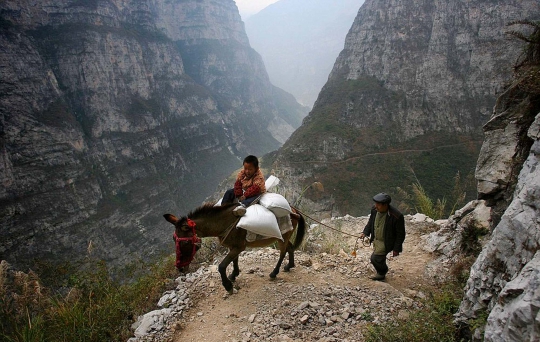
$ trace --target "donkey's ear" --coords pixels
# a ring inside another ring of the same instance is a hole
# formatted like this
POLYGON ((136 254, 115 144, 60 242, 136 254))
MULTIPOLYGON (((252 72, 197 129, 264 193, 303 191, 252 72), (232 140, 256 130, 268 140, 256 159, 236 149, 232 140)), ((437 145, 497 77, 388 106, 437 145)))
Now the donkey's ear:
POLYGON ((165 214, 163 215, 165 219, 169 222, 173 224, 175 224, 180 220, 177 217, 171 214, 165 214))

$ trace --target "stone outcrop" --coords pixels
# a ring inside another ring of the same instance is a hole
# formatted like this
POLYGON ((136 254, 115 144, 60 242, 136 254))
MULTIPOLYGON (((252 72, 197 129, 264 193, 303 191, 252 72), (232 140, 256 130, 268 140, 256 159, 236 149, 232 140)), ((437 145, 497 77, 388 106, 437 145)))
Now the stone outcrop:
MULTIPOLYGON (((536 0, 462 1, 393 1, 367 0, 360 9, 332 71, 312 110, 301 126, 280 150, 273 165, 276 172, 284 184, 302 183, 299 190, 315 180, 322 182, 327 189, 334 189, 332 195, 338 209, 344 213, 358 214, 359 209, 370 205, 373 194, 383 191, 394 193, 396 187, 405 188, 418 179, 430 196, 436 199, 446 197, 458 170, 464 178, 474 170, 482 141, 482 127, 489 119, 497 97, 511 77, 511 68, 521 50, 519 43, 506 39, 507 24, 513 20, 538 18, 540 4, 536 0)), ((467 200, 475 199, 475 188, 470 186, 467 200)))
MULTIPOLYGON (((164 339, 167 332, 164 328, 168 325, 174 325, 174 322, 182 317, 184 311, 190 308, 191 304, 189 294, 194 282, 204 274, 205 269, 201 268, 195 272, 182 276, 175 279, 175 288, 164 293, 157 304, 159 309, 154 310, 138 317, 137 321, 132 324, 132 328, 134 332, 134 337, 130 338, 128 342, 146 341, 155 340, 158 338, 164 339)), ((169 338, 171 337, 169 332, 166 337, 169 338)))
MULTIPOLYGON (((528 128, 528 135, 534 142, 519 174, 511 202, 494 230, 490 241, 482 251, 472 268, 466 288, 466 293, 458 314, 458 320, 463 321, 474 319, 488 314, 483 337, 485 341, 508 341, 512 340, 531 341, 540 339, 539 322, 539 302, 540 294, 538 286, 539 282, 538 263, 540 252, 540 220, 539 198, 540 188, 539 156, 540 152, 540 114, 537 114, 534 123, 528 128)), ((474 335, 478 341, 482 339, 482 332, 479 328, 474 335)))
POLYGON ((486 206, 484 201, 479 200, 475 200, 468 203, 447 219, 439 222, 441 229, 431 233, 422 236, 424 250, 437 256, 434 260, 427 265, 426 270, 430 278, 446 281, 456 277, 461 277, 470 265, 463 262, 467 258, 475 257, 478 252, 489 239, 491 212, 490 208, 486 206))
POLYGON ((250 46, 234 1, 153 1, 147 0, 109 1, 48 0, 39 2, 6 0, 0 3, 0 178, 0 259, 6 259, 17 267, 30 266, 37 260, 48 262, 82 257, 89 251, 106 260, 119 264, 150 258, 166 247, 169 251, 171 233, 161 216, 167 212, 183 214, 199 204, 218 182, 241 164, 241 158, 248 154, 263 154, 280 146, 300 123, 305 111, 292 96, 271 85, 260 57, 250 46))
POLYGON ((485 341, 497 341, 524 340, 535 341, 540 339, 540 321, 538 308, 540 307, 540 254, 537 252, 532 260, 527 263, 516 278, 506 284, 498 296, 499 302, 492 310, 487 320, 484 338, 485 341))
POLYGON ((493 117, 484 125, 485 139, 479 157, 475 175, 478 182, 478 190, 479 198, 485 199, 490 207, 494 207, 493 218, 493 227, 499 222, 501 216, 515 196, 514 191, 520 171, 529 155, 533 142, 538 139, 537 134, 534 130, 535 110, 538 106, 536 96, 532 96, 521 90, 521 86, 511 85, 499 98, 495 107, 493 117))

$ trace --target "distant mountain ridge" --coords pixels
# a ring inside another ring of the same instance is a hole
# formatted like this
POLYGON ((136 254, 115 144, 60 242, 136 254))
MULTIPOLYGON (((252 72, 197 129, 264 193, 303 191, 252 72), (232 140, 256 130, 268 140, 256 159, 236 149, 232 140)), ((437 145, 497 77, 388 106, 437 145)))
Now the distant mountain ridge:
MULTIPOLYGON (((397 188, 406 188, 418 180, 433 199, 446 197, 453 189, 453 179, 459 170, 462 177, 473 174, 483 138, 482 127, 489 119, 498 93, 511 78, 512 65, 522 49, 518 44, 505 38, 506 24, 514 20, 539 17, 540 5, 537 1, 500 0, 496 1, 477 0, 464 3, 460 1, 397 1, 367 0, 361 8, 347 37, 345 45, 312 111, 281 149, 267 158, 276 174, 299 194, 314 181, 322 182, 326 190, 325 195, 305 193, 303 197, 312 199, 312 209, 360 215, 372 204, 372 195, 382 191, 392 193, 396 204, 400 204, 397 188)), ((473 184, 467 188, 467 199, 476 198, 476 190, 473 184)))
POLYGON ((341 1, 323 0, 312 1, 306 0, 280 0, 248 18, 245 22, 246 30, 252 47, 261 54, 270 78, 273 84, 293 94, 299 102, 307 106, 312 107, 322 87, 326 81, 337 56, 343 48, 345 37, 361 5, 364 0, 345 0, 341 1))

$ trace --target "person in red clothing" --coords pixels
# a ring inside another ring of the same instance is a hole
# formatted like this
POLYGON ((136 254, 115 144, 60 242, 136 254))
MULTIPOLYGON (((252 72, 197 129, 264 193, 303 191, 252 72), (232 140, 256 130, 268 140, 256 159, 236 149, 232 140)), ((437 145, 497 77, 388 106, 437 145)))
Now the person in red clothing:
POLYGON ((234 209, 233 213, 238 216, 245 214, 245 207, 248 206, 262 194, 266 191, 264 177, 259 167, 259 163, 257 157, 249 154, 243 161, 243 169, 239 172, 233 189, 227 190, 222 200, 222 204, 238 202, 242 205, 234 209))

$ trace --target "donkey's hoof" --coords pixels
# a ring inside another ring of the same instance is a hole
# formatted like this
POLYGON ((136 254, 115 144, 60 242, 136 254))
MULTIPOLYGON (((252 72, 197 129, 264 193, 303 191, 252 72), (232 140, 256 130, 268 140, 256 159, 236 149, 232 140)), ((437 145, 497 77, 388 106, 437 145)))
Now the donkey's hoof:
POLYGON ((284 266, 284 270, 285 272, 289 272, 291 268, 294 268, 295 266, 295 264, 288 264, 284 266))
POLYGON ((233 284, 231 283, 227 284, 223 284, 224 287, 227 292, 231 294, 233 293, 233 284))
POLYGON ((272 272, 272 274, 271 272, 269 276, 272 280, 276 279, 277 274, 276 274, 272 272))
POLYGON ((236 277, 231 275, 227 278, 232 282, 235 282, 236 281, 236 277))

